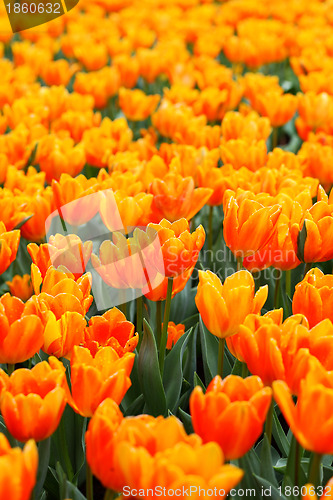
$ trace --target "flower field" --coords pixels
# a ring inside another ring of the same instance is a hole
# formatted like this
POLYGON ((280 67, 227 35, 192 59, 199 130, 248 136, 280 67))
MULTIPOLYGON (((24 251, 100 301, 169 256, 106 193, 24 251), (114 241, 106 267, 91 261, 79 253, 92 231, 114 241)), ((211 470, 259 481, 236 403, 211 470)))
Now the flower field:
POLYGON ((67 13, 33 28, 12 32, 9 9, 32 8, 29 1, 0 6, 0 500, 126 500, 167 498, 214 499, 333 500, 333 189, 333 0, 82 0, 67 13))

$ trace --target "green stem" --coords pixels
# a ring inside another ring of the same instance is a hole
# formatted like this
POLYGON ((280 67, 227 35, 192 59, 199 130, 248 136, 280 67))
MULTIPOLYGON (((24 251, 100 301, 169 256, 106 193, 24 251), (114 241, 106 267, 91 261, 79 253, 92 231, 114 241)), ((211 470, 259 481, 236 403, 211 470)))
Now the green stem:
POLYGON ((212 225, 213 219, 213 206, 210 206, 209 208, 209 212, 208 231, 208 248, 211 252, 213 245, 213 223, 212 225))
POLYGON ((162 320, 162 301, 157 301, 156 304, 156 342, 159 347, 161 340, 162 320))
POLYGON ((14 372, 15 368, 15 364, 12 364, 8 363, 7 366, 7 371, 9 376, 14 372))
POLYGON ((93 500, 93 475, 90 467, 87 461, 86 463, 86 496, 87 500, 93 500))
POLYGON ((265 432, 267 436, 269 442, 271 445, 272 435, 272 429, 273 417, 274 405, 274 401, 272 398, 271 404, 266 417, 265 432))
POLYGON ((246 378, 248 375, 248 368, 246 363, 244 362, 242 362, 242 378, 246 378))
POLYGON ((143 324, 143 298, 144 297, 140 296, 136 298, 137 312, 137 326, 136 324, 137 331, 139 335, 139 343, 138 350, 139 348, 142 340, 143 324))
POLYGON ((278 306, 280 293, 280 287, 282 274, 281 272, 278 278, 276 278, 275 288, 274 299, 274 308, 275 310, 278 306))
POLYGON ((104 496, 104 500, 113 500, 115 496, 115 492, 113 490, 109 489, 107 489, 104 496))
POLYGON ((165 357, 165 353, 167 341, 167 334, 169 318, 170 314, 171 302, 173 283, 173 278, 168 277, 168 281, 167 292, 165 307, 162 332, 160 345, 159 358, 159 363, 161 375, 163 376, 164 365, 165 357))
POLYGON ((120 303, 119 308, 124 315, 126 316, 127 312, 127 303, 125 302, 121 304, 120 303))
POLYGON ((311 268, 312 267, 312 263, 311 262, 307 262, 305 265, 303 279, 307 273, 311 268))
POLYGON ((312 460, 309 473, 308 482, 313 485, 314 485, 315 489, 318 486, 320 478, 320 469, 322 457, 322 455, 317 453, 313 453, 312 460))
POLYGON ((74 474, 71 461, 69 456, 67 444, 67 440, 66 433, 64 417, 61 420, 59 427, 59 436, 61 452, 65 465, 68 481, 72 482, 74 475, 74 474))
POLYGON ((274 127, 272 133, 272 150, 277 147, 278 143, 278 127, 274 127))
POLYGON ((237 271, 239 271, 243 269, 243 262, 242 257, 237 257, 237 271))
POLYGON ((223 377, 223 367, 224 361, 225 343, 225 338, 219 338, 218 360, 218 375, 220 375, 222 379, 223 377))
POLYGON ((291 270, 287 270, 286 273, 286 293, 288 297, 291 297, 291 270))
POLYGON ((295 486, 299 486, 299 481, 300 465, 301 451, 301 447, 298 441, 296 439, 295 452, 295 486))

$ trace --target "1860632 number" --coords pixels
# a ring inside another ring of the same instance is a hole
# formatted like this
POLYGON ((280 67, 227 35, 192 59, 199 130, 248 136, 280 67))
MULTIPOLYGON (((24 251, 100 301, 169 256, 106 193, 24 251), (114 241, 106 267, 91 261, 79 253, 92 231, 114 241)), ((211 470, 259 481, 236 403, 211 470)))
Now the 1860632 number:
POLYGON ((36 13, 43 14, 43 13, 50 14, 61 14, 61 3, 47 3, 27 2, 19 3, 17 2, 13 4, 9 3, 6 5, 8 14, 14 13, 15 14, 32 14, 36 13))

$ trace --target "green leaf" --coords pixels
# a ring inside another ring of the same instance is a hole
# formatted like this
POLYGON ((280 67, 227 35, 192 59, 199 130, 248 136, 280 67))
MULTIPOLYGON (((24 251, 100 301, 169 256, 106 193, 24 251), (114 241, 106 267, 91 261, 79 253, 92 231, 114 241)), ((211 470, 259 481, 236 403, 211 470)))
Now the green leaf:
POLYGON ((298 259, 302 262, 304 262, 304 249, 307 236, 306 220, 305 218, 304 223, 302 229, 299 233, 297 239, 297 255, 298 259))
POLYGON ((144 319, 143 324, 144 328, 143 337, 138 358, 138 374, 147 409, 152 416, 165 415, 167 406, 166 403, 166 397, 163 386, 159 368, 157 348, 155 338, 149 324, 144 319))
POLYGON ((37 482, 34 491, 35 497, 38 499, 43 489, 44 484, 48 470, 49 462, 50 459, 51 437, 43 440, 38 443, 38 463, 37 482))
POLYGON ((203 365, 205 381, 205 384, 208 385, 212 379, 217 373, 218 359, 218 339, 208 331, 200 318, 199 325, 199 331, 201 348, 203 365))
POLYGON ((140 394, 127 408, 124 412, 123 410, 124 416, 133 416, 141 414, 143 410, 145 404, 145 400, 143 394, 140 394))
MULTIPOLYGON (((291 444, 287 460, 286 468, 285 469, 283 482, 282 484, 283 488, 289 484, 286 482, 290 481, 293 486, 296 482, 295 477, 295 469, 297 450, 297 441, 293 435, 291 442, 291 444)), ((306 477, 303 468, 299 467, 298 475, 299 474, 298 480, 298 484, 306 484, 306 477)), ((301 460, 303 455, 303 451, 300 446, 298 451, 299 455, 299 460, 301 460)))
POLYGON ((188 434, 190 434, 194 432, 193 428, 192 423, 191 415, 190 415, 186 412, 180 408, 179 407, 178 411, 180 418, 182 422, 187 433, 188 434))
POLYGON ((233 366, 231 374, 232 373, 234 375, 242 376, 243 367, 243 363, 237 359, 236 360, 233 366))
POLYGON ((20 229, 24 224, 34 216, 34 214, 32 214, 26 217, 17 224, 14 228, 16 230, 20 229))
POLYGON ((272 447, 270 443, 266 434, 264 436, 261 447, 260 462, 261 460, 260 476, 268 481, 274 486, 278 487, 278 484, 273 467, 272 456, 272 447))
POLYGON ((197 369, 197 341, 198 321, 190 336, 187 348, 184 354, 183 369, 183 376, 187 381, 193 386, 194 374, 197 369))
MULTIPOLYGON (((266 479, 259 476, 255 474, 253 474, 254 477, 257 483, 260 487, 260 497, 258 498, 270 498, 273 500, 286 500, 288 499, 281 493, 280 493, 279 489, 274 486, 268 481, 266 479), (263 489, 265 492, 264 496, 263 494, 263 489)), ((289 497, 288 497, 289 500, 291 498, 289 497)))
POLYGON ((164 369, 163 382, 165 390, 167 408, 173 411, 178 407, 179 399, 181 392, 183 377, 182 365, 184 353, 190 337, 193 332, 192 328, 180 338, 173 347, 167 356, 166 356, 164 369))
POLYGON ((250 489, 255 488, 259 492, 258 484, 254 479, 253 474, 260 474, 260 461, 253 447, 247 454, 242 457, 238 459, 239 467, 244 470, 245 473, 240 486, 244 489, 250 489))
POLYGON ((204 384, 196 372, 194 374, 194 387, 199 386, 201 387, 204 393, 206 392, 206 388, 204 384))
POLYGON ((59 483, 59 494, 60 500, 65 500, 69 498, 72 500, 86 500, 86 497, 79 491, 77 487, 68 481, 66 475, 61 466, 59 462, 56 465, 56 471, 59 483))
POLYGON ((275 410, 274 410, 273 415, 273 422, 272 433, 275 440, 279 448, 281 453, 283 453, 284 456, 288 456, 290 447, 290 442, 285 434, 278 417, 275 410))

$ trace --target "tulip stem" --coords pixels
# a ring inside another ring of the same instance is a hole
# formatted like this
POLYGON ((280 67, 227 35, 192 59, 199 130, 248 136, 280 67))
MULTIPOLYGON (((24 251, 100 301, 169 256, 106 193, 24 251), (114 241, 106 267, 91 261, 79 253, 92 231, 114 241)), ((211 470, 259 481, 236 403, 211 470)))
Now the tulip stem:
POLYGON ((295 448, 295 486, 299 486, 299 479, 300 467, 301 451, 301 447, 298 441, 296 439, 295 448))
POLYGON ((272 150, 273 150, 277 147, 278 143, 278 127, 273 127, 272 136, 272 150))
POLYGON ((308 481, 310 484, 314 485, 315 489, 318 485, 320 480, 320 469, 321 465, 322 455, 318 453, 313 453, 312 459, 310 467, 308 481))
POLYGON ((291 270, 287 270, 286 273, 286 293, 288 297, 291 297, 291 270))
POLYGON ((312 267, 312 263, 311 262, 307 262, 305 265, 303 278, 305 277, 308 272, 311 268, 312 267))
POLYGON ((15 368, 15 364, 8 363, 7 366, 7 371, 9 376, 14 372, 15 368))
POLYGON ((247 364, 244 362, 242 362, 242 378, 246 378, 248 375, 248 371, 247 364))
POLYGON ((67 441, 65 425, 64 417, 63 417, 60 422, 59 429, 59 436, 61 453, 64 460, 67 475, 68 481, 72 482, 74 475, 74 474, 71 462, 68 451, 67 445, 67 441))
POLYGON ((113 500, 115 495, 115 492, 113 490, 109 489, 107 489, 104 496, 104 500, 113 500))
MULTIPOLYGON (((208 248, 211 252, 212 251, 213 243, 213 206, 210 206, 209 208, 209 212, 208 231, 208 248)), ((211 257, 211 261, 213 260, 211 257)))
POLYGON ((273 418, 274 404, 274 400, 272 399, 266 418, 265 431, 267 437, 269 442, 269 444, 271 444, 272 436, 272 426, 273 418))
POLYGON ((168 277, 168 281, 167 292, 165 307, 162 332, 160 345, 159 358, 160 373, 163 377, 164 364, 165 358, 165 353, 167 341, 167 337, 168 325, 170 313, 172 293, 173 283, 173 278, 168 277))
POLYGON ((91 469, 87 461, 86 463, 86 496, 87 500, 93 500, 93 477, 91 469))
POLYGON ((225 338, 219 338, 218 360, 218 375, 220 375, 222 379, 223 377, 223 369, 224 361, 225 343, 225 338))
POLYGON ((143 298, 144 297, 140 296, 136 298, 137 314, 137 326, 136 324, 137 331, 139 335, 139 347, 140 345, 142 340, 143 316, 143 298))
POLYGON ((237 272, 243 269, 243 264, 242 257, 237 257, 237 272))
POLYGON ((160 345, 161 339, 161 335, 162 315, 162 301, 157 301, 156 304, 156 341, 158 346, 160 345))
POLYGON ((274 301, 274 308, 275 310, 278 306, 280 294, 280 287, 282 274, 281 272, 278 278, 276 278, 275 286, 274 301))

